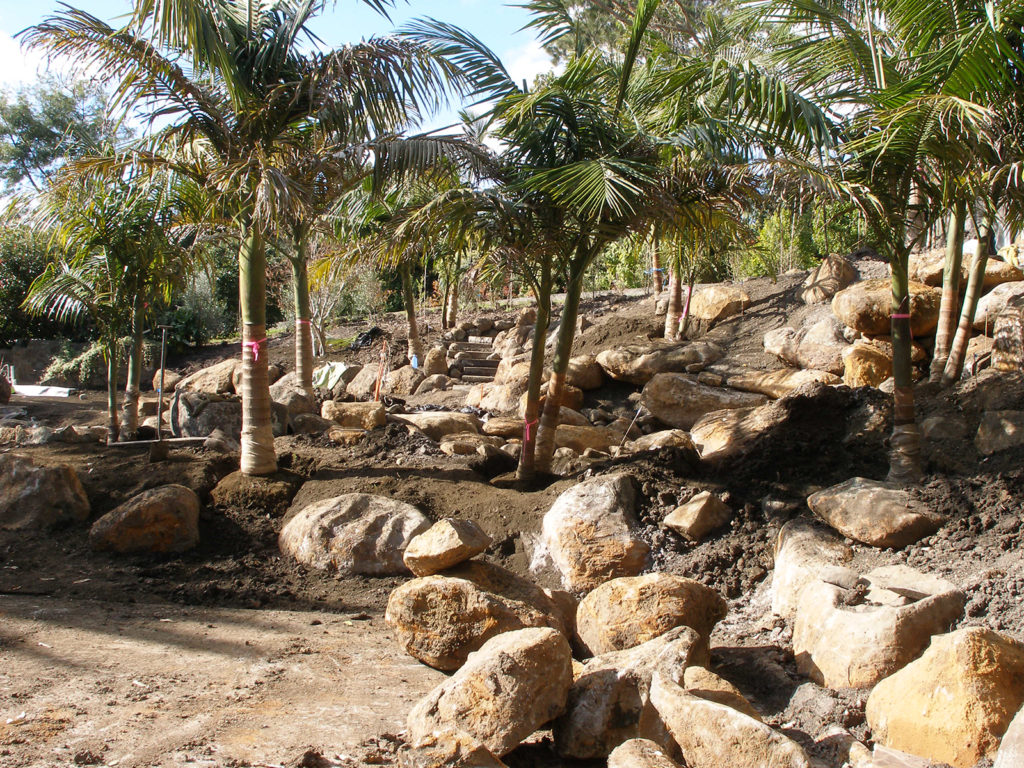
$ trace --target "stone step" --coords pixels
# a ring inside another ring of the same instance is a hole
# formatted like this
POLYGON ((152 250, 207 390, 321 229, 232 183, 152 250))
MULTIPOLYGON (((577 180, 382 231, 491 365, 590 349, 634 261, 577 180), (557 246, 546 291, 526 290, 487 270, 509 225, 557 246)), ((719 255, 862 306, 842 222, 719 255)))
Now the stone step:
MULTIPOLYGON (((455 353, 454 358, 459 359, 484 360, 488 360, 494 353, 489 350, 463 350, 455 353)), ((495 364, 496 363, 501 361, 494 360, 495 364)))
POLYGON ((463 383, 471 384, 484 383, 489 383, 493 382, 493 376, 471 375, 464 375, 459 381, 463 383))
POLYGON ((484 352, 490 353, 493 352, 493 345, 489 344, 484 344, 465 342, 454 342, 449 345, 449 354, 465 351, 484 352))
POLYGON ((459 359, 465 362, 465 364, 477 367, 483 367, 495 369, 500 365, 500 361, 489 359, 485 357, 476 357, 471 354, 468 355, 463 352, 463 356, 459 359))
POLYGON ((465 343, 472 344, 485 344, 490 347, 493 347, 493 338, 486 336, 477 336, 469 335, 465 343))
POLYGON ((495 372, 495 369, 486 367, 466 366, 463 370, 464 375, 481 376, 486 376, 493 380, 495 372))

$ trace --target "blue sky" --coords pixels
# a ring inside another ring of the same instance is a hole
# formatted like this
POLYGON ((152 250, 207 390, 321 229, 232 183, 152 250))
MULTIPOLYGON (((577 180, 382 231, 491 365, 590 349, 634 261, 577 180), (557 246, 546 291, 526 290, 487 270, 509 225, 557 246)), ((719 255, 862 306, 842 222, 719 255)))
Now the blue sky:
MULTIPOLYGON (((392 23, 357 0, 335 0, 310 26, 329 48, 385 32, 411 19, 428 16, 456 24, 473 33, 500 55, 513 77, 529 80, 550 68, 550 60, 538 44, 532 31, 517 32, 530 18, 521 8, 494 0, 413 0, 407 3, 398 3, 391 13, 392 23)), ((22 51, 13 35, 27 26, 37 23, 58 9, 57 0, 0 0, 0 87, 10 89, 35 79, 36 73, 46 66, 39 57, 22 51)), ((70 4, 113 23, 131 8, 130 0, 69 0, 70 4)))

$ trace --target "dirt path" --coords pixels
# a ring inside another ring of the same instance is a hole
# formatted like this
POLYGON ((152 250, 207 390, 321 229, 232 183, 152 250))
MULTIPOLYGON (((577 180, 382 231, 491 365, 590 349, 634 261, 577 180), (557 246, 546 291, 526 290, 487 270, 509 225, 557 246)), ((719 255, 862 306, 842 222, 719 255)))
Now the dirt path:
POLYGON ((411 705, 443 677, 399 652, 380 617, 334 615, 309 612, 195 608, 161 604, 136 605, 0 596, 0 764, 10 768, 59 768, 76 765, 143 766, 230 766, 293 765, 311 747, 342 766, 372 765, 375 749, 367 737, 400 731, 411 705))

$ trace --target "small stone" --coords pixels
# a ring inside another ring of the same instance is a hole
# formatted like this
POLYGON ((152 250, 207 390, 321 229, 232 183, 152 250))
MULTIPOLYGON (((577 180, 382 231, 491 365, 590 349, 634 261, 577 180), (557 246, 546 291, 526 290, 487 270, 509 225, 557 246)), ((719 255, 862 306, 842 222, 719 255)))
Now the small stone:
POLYGON ((699 493, 688 502, 678 507, 665 518, 664 525, 680 534, 684 538, 692 542, 699 542, 710 532, 728 523, 732 516, 732 511, 718 496, 706 491, 699 493))
POLYGON ((426 531, 411 540, 403 556, 406 566, 417 576, 425 576, 440 572, 484 552, 493 541, 475 522, 458 519, 445 519, 436 523, 426 531))

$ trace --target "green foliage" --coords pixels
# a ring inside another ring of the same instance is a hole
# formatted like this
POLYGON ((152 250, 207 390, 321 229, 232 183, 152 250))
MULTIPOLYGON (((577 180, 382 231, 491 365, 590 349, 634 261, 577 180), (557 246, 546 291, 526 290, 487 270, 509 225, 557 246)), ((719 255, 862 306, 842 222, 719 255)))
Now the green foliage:
POLYGON ((812 235, 812 216, 809 210, 800 215, 788 207, 780 207, 766 217, 759 228, 757 240, 751 247, 738 252, 732 260, 731 271, 736 278, 756 277, 770 275, 774 277, 791 269, 807 269, 814 265, 818 253, 812 235))
POLYGON ((43 374, 43 381, 57 380, 67 382, 73 386, 84 387, 95 381, 102 381, 107 369, 104 345, 99 341, 91 343, 84 351, 77 352, 68 342, 62 345, 43 374))
POLYGON ((862 234, 865 230, 863 219, 856 207, 848 203, 835 202, 816 205, 813 211, 812 224, 812 239, 818 255, 824 257, 833 254, 847 255, 865 244, 862 234))
POLYGON ((592 290, 620 290, 645 287, 650 281, 648 272, 650 260, 646 250, 637 246, 633 239, 614 242, 606 247, 591 267, 587 287, 592 290))

